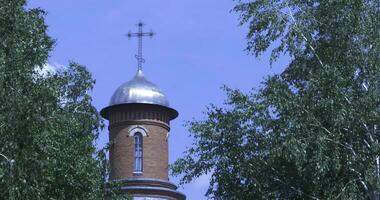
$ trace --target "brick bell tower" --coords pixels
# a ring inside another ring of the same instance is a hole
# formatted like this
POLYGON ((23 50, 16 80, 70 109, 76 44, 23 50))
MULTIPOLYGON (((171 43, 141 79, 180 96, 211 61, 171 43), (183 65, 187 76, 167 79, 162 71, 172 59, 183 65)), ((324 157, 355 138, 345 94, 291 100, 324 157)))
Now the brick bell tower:
POLYGON ((111 180, 118 180, 123 182, 121 193, 127 193, 132 195, 134 200, 185 200, 187 196, 175 190, 178 188, 173 183, 169 182, 168 171, 168 139, 170 128, 170 121, 174 119, 178 116, 178 112, 174 109, 169 107, 169 103, 164 93, 154 84, 147 80, 144 76, 142 69, 143 58, 142 57, 142 37, 147 35, 152 37, 152 32, 143 34, 142 29, 143 23, 138 23, 139 33, 128 33, 129 38, 135 36, 139 39, 138 70, 135 76, 129 81, 123 84, 114 92, 109 105, 101 110, 100 115, 109 121, 109 138, 111 146, 110 148, 111 180))

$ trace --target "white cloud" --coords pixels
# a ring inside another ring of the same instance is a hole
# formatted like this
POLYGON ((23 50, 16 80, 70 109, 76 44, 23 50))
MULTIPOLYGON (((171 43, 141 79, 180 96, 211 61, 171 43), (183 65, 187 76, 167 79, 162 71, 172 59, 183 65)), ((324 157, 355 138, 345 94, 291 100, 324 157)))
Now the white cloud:
POLYGON ((60 69, 65 68, 65 66, 61 64, 55 63, 53 64, 49 63, 45 63, 42 67, 38 66, 35 67, 36 72, 40 75, 44 77, 48 76, 50 74, 54 74, 60 69))

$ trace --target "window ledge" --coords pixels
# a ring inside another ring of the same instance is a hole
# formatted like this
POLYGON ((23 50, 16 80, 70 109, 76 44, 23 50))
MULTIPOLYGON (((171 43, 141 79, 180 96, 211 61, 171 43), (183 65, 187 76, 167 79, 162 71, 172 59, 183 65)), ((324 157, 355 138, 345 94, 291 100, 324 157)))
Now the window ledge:
POLYGON ((137 171, 133 172, 133 175, 140 176, 144 175, 142 174, 144 173, 140 171, 137 171))

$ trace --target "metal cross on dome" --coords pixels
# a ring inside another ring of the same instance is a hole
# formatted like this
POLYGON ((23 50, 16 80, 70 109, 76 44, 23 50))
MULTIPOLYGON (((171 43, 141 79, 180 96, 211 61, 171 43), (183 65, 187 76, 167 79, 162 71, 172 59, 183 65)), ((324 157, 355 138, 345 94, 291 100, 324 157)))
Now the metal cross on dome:
POLYGON ((153 37, 154 33, 155 32, 149 31, 151 32, 143 32, 142 27, 146 24, 144 24, 140 21, 137 25, 139 29, 138 32, 134 33, 132 33, 129 31, 127 35, 129 37, 127 38, 136 37, 138 38, 138 54, 136 55, 135 56, 138 61, 138 70, 142 70, 142 63, 146 62, 145 61, 142 56, 142 38, 146 36, 153 37))

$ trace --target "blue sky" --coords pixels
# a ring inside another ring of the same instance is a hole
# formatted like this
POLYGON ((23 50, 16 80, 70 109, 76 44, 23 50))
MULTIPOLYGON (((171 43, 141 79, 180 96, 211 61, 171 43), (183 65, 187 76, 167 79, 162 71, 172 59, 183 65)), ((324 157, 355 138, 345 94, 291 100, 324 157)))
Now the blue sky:
MULTIPOLYGON (((144 57, 146 61, 142 69, 147 79, 158 85, 168 96, 171 106, 179 111, 179 117, 171 123, 171 132, 169 146, 169 162, 173 163, 191 143, 192 139, 183 124, 188 120, 205 118, 204 112, 210 103, 221 105, 225 97, 223 92, 220 88, 224 84, 230 87, 248 91, 252 88, 257 88, 265 76, 279 72, 287 62, 286 58, 281 59, 270 68, 268 54, 264 54, 259 59, 245 53, 246 42, 245 38, 246 28, 238 26, 238 15, 230 11, 236 2, 229 0, 163 0, 157 1, 141 0, 137 1, 125 0, 102 1, 96 0, 68 0, 62 1, 30 0, 27 7, 40 7, 48 12, 46 19, 49 29, 49 34, 58 41, 51 55, 49 62, 54 65, 67 65, 70 60, 75 61, 86 66, 96 80, 96 84, 92 92, 93 102, 98 110, 108 105, 111 95, 118 86, 132 78, 137 70, 137 63, 134 57, 137 51, 137 42, 135 38, 130 40, 124 35, 130 30, 134 32, 138 28, 134 25, 141 19, 146 25, 146 31, 153 30, 156 34, 154 39, 144 39, 144 57)), ((208 186, 209 176, 203 176, 192 183, 183 186, 179 190, 186 194, 189 200, 198 200, 207 199, 203 196, 208 186)), ((99 147, 103 145, 108 141, 108 132, 104 130, 98 142, 99 147)), ((171 182, 178 183, 178 178, 170 177, 171 182)))

